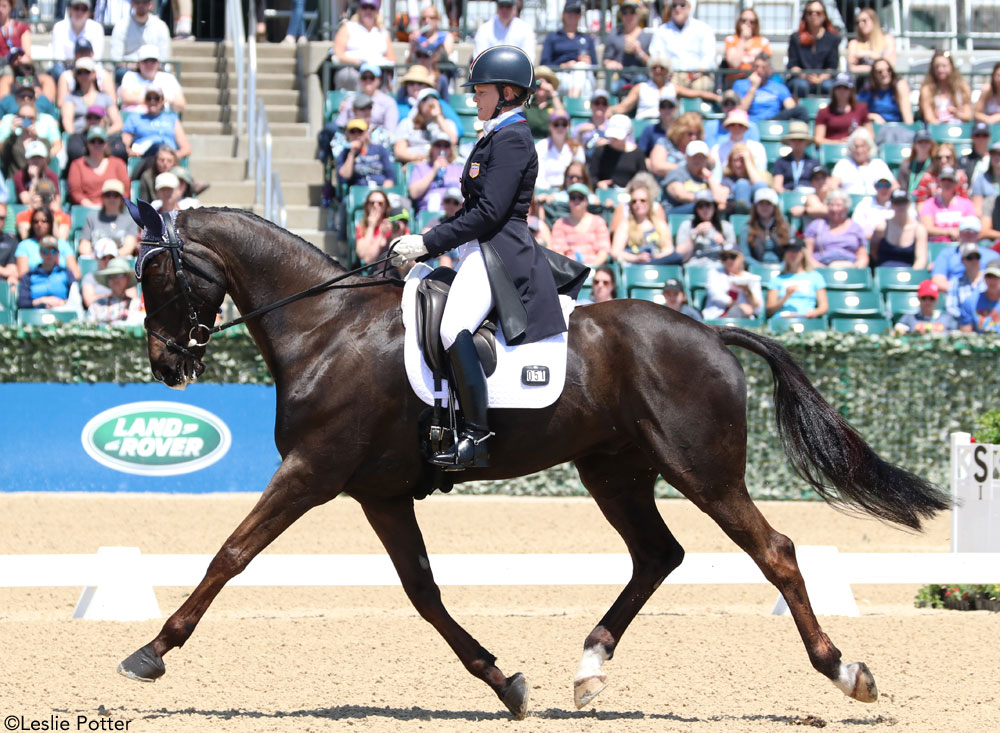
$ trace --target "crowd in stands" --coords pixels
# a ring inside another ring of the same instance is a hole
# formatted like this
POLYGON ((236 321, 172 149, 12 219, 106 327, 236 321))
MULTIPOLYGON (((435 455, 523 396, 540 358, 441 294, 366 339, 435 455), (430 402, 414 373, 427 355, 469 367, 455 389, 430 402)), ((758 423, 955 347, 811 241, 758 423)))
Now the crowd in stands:
POLYGON ((205 187, 194 182, 186 166, 191 149, 180 118, 186 103, 179 79, 163 66, 171 57, 171 40, 191 37, 191 0, 174 3, 174 33, 153 11, 153 0, 99 3, 97 20, 91 0, 67 0, 64 16, 52 26, 51 62, 33 61, 31 29, 23 20, 12 16, 12 0, 0 1, 0 197, 3 231, 0 241, 0 272, 5 304, 15 303, 20 312, 47 310, 63 320, 82 318, 100 323, 141 324, 142 305, 131 263, 137 244, 138 229, 124 208, 124 198, 145 198, 162 212, 199 206, 195 195, 205 187))
MULTIPOLYGON (((497 0, 494 14, 471 36, 474 54, 496 44, 516 44, 536 60, 537 93, 526 111, 540 165, 529 224, 539 243, 594 267, 586 299, 596 302, 615 297, 647 297, 705 318, 784 328, 838 327, 842 318, 868 318, 861 330, 937 331, 953 329, 1000 332, 1000 309, 988 264, 1000 250, 1000 62, 976 90, 946 51, 935 52, 918 87, 897 74, 898 45, 872 8, 859 9, 848 33, 822 0, 803 2, 799 28, 788 37, 786 58, 776 58, 752 7, 739 12, 732 34, 718 42, 712 29, 695 15, 692 1, 619 0, 614 9, 616 26, 601 44, 584 21, 587 2, 565 0, 558 29, 542 36, 521 17, 515 0, 497 0)), ((334 42, 335 82, 328 124, 319 137, 319 157, 330 164, 324 203, 337 210, 339 229, 357 262, 371 262, 383 255, 394 232, 423 230, 459 205, 461 166, 483 129, 452 65, 457 34, 442 30, 439 10, 426 4, 410 37, 408 58, 396 58, 390 30, 382 25, 380 0, 361 0, 357 13, 342 25, 334 42)))

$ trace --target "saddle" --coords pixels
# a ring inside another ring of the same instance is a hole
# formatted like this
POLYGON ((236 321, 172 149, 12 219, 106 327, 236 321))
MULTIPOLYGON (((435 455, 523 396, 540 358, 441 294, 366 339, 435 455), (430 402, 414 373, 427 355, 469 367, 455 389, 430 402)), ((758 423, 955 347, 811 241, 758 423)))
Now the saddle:
MULTIPOLYGON (((440 267, 421 280, 417 287, 416 298, 416 324, 419 346, 429 367, 436 378, 443 380, 450 379, 447 356, 441 342, 440 333, 441 322, 450 289, 456 273, 452 268, 440 267)), ((494 373, 497 366, 496 324, 492 312, 473 334, 474 344, 485 374, 488 378, 494 373)))

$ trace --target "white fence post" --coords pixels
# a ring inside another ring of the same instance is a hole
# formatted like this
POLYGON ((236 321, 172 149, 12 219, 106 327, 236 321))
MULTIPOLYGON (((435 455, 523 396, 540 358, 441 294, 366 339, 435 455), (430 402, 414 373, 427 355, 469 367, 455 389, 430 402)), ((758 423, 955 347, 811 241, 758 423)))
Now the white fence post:
POLYGON ((952 552, 1000 552, 1000 471, 998 465, 1000 458, 1000 446, 971 442, 971 435, 963 432, 951 433, 951 494, 956 504, 952 512, 952 527, 951 546, 952 552))
POLYGON ((161 614, 151 582, 143 571, 141 551, 135 547, 99 547, 97 554, 97 584, 84 588, 73 614, 73 618, 108 621, 139 621, 160 618, 161 614))
MULTIPOLYGON (((796 548, 796 558, 805 583, 811 606, 816 615, 838 615, 855 617, 859 616, 859 610, 838 549, 834 546, 803 546, 796 548)), ((782 615, 789 613, 789 608, 783 596, 779 595, 771 614, 782 615)))

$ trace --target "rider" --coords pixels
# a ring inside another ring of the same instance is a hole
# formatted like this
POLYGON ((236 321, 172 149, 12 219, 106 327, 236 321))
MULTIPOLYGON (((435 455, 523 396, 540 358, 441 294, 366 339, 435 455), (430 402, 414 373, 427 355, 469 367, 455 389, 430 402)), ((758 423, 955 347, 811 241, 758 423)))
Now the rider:
POLYGON ((522 108, 536 88, 531 60, 517 47, 500 45, 487 49, 472 62, 466 87, 474 87, 478 118, 484 121, 484 136, 477 142, 466 163, 460 186, 466 202, 459 212, 422 235, 412 234, 401 237, 395 244, 396 264, 428 256, 437 257, 459 245, 460 262, 441 321, 440 336, 449 357, 453 380, 464 419, 458 441, 449 449, 433 457, 430 462, 451 470, 488 466, 488 450, 483 441, 492 435, 487 424, 487 383, 471 335, 495 306, 508 345, 536 342, 567 330, 557 295, 560 291, 576 296, 588 268, 539 247, 528 229, 527 216, 538 169, 537 153, 522 108))

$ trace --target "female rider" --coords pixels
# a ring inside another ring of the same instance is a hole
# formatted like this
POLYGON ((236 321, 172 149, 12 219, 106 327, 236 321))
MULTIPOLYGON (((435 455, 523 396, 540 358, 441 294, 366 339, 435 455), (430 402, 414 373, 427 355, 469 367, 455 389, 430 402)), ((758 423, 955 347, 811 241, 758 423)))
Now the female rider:
POLYGON ((395 265, 416 259, 439 256, 459 245, 461 260, 441 322, 441 338, 449 359, 464 423, 454 446, 430 459, 433 464, 452 470, 488 466, 488 450, 483 441, 492 435, 487 424, 487 383, 471 335, 495 306, 507 344, 531 343, 567 331, 558 298, 559 291, 576 298, 588 268, 540 248, 532 237, 526 221, 539 164, 530 131, 523 114, 523 105, 535 88, 534 70, 529 59, 519 48, 500 45, 486 50, 473 61, 465 87, 474 86, 479 119, 484 121, 484 136, 477 142, 466 163, 461 184, 466 203, 457 215, 421 235, 405 235, 394 242, 395 265), (556 270, 562 273, 558 289, 550 259, 557 260, 556 270))

